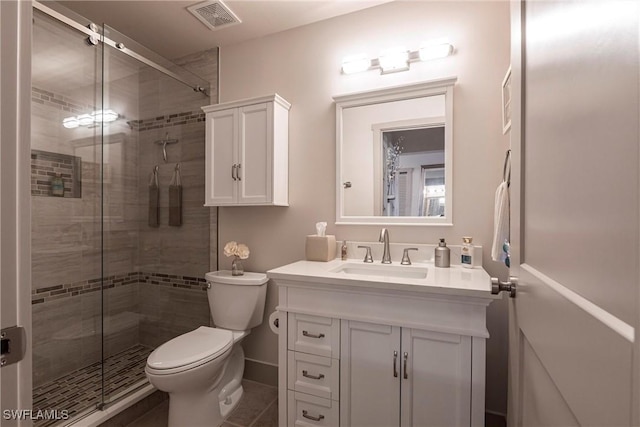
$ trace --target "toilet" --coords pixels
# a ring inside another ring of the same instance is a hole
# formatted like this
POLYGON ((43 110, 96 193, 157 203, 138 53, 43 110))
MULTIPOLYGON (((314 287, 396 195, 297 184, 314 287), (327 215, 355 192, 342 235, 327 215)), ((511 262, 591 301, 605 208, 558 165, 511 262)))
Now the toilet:
POLYGON ((206 273, 208 303, 215 327, 202 326, 162 344, 149 355, 145 369, 149 382, 158 389, 169 394, 169 427, 180 427, 219 426, 230 412, 236 407, 243 393, 241 382, 244 369, 244 354, 241 343, 250 330, 262 323, 268 277, 264 274, 246 272, 241 276, 232 276, 231 271, 218 271, 206 273))

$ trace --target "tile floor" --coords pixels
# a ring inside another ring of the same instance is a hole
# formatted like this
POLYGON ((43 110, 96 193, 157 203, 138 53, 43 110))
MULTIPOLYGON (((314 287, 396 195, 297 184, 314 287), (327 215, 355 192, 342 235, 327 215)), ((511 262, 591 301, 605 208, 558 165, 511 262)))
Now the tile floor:
MULTIPOLYGON (((34 388, 33 393, 33 410, 67 410, 71 417, 84 410, 93 407, 101 401, 103 376, 101 363, 97 362, 34 388)), ((146 379, 144 369, 147 357, 153 349, 139 344, 106 359, 104 367, 104 385, 105 397, 112 396, 146 379)), ((57 421, 44 419, 34 422, 34 427, 48 427, 54 425, 57 421)))
MULTIPOLYGON (((222 425, 222 427, 277 427, 278 423, 278 415, 277 388, 263 384, 243 379, 244 395, 237 408, 233 411, 222 425)), ((166 427, 168 416, 168 400, 164 402, 131 423, 126 427, 166 427)))

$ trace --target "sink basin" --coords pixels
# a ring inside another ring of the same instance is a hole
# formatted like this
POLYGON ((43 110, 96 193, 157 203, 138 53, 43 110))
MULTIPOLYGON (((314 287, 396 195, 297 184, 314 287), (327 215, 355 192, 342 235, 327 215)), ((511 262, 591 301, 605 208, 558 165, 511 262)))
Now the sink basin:
POLYGON ((375 264, 353 263, 346 263, 330 271, 332 272, 344 274, 350 276, 375 276, 391 278, 410 279, 424 279, 427 277, 428 269, 423 267, 406 266, 375 264))

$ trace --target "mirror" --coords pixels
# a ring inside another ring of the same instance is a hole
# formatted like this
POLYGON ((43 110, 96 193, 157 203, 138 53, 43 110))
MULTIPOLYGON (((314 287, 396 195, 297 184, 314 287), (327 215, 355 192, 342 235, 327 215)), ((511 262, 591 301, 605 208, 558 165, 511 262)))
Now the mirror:
POLYGON ((452 122, 454 78, 439 80, 334 97, 336 104, 337 142, 337 203, 336 224, 378 224, 382 225, 403 224, 452 225, 452 122))

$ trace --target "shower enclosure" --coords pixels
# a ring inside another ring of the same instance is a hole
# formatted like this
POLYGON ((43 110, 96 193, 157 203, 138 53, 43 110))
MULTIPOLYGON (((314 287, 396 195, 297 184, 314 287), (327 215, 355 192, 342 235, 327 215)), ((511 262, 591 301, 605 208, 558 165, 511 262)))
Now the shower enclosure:
MULTIPOLYGON (((35 4, 33 25, 31 170, 32 224, 33 409, 64 411, 73 418, 104 408, 147 383, 144 372, 146 358, 154 348, 173 337, 210 322, 203 275, 209 270, 209 210, 204 207, 204 116, 199 108, 209 103, 209 83, 151 52, 106 25, 86 27, 89 22, 67 10, 35 4), (182 173, 182 225, 168 226, 168 187, 178 162, 182 173), (157 165, 159 174, 159 204, 150 203, 149 186, 151 172, 157 165), (159 212, 159 224, 150 225, 149 217, 159 212), (158 142, 169 138, 176 143, 164 146, 158 142)), ((51 426, 55 421, 40 420, 36 426, 51 426)))

